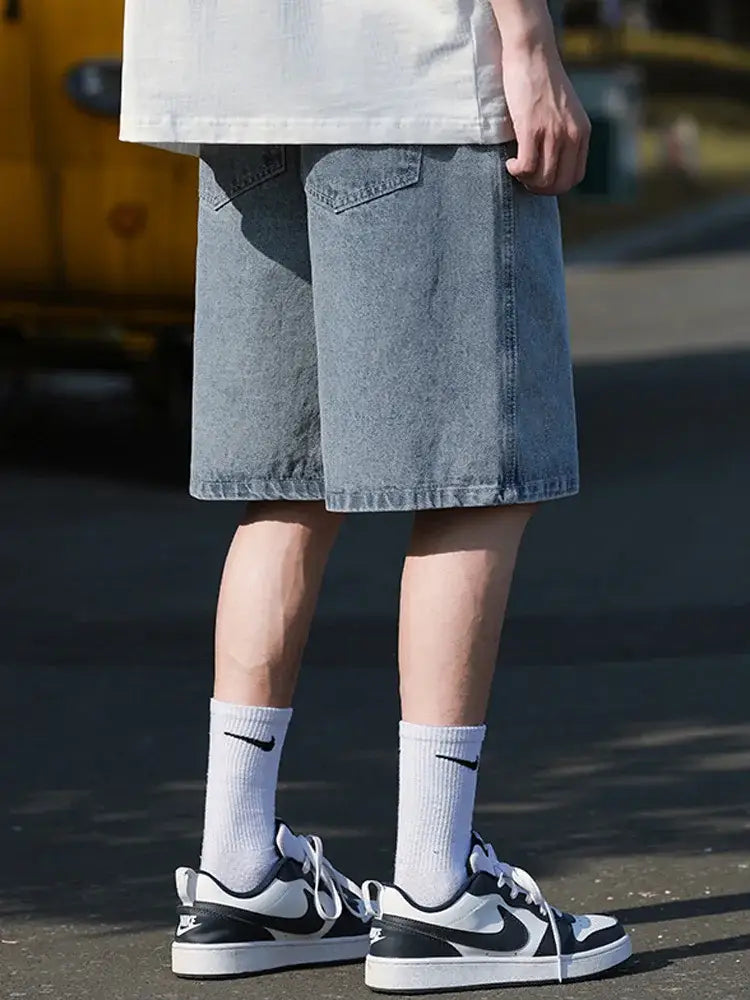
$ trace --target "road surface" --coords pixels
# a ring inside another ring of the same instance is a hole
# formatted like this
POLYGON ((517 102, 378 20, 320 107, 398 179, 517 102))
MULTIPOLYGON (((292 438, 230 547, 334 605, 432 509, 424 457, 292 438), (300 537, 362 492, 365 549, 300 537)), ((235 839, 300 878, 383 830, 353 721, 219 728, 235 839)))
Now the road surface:
MULTIPOLYGON (((722 241, 674 259, 605 270, 577 269, 570 274, 584 490, 579 498, 545 507, 531 526, 523 550, 494 695, 477 810, 478 825, 503 857, 531 870, 558 907, 618 911, 632 932, 638 957, 605 982, 504 991, 502 997, 587 1000, 746 999, 750 992, 750 449, 750 241, 729 227, 722 241)), ((0 721, 6 750, 0 759, 0 997, 114 1000, 278 999, 304 993, 321 1000, 365 998, 360 967, 285 973, 251 981, 208 984, 178 982, 168 972, 173 866, 195 862, 200 836, 213 607, 222 556, 238 510, 231 504, 198 504, 185 496, 185 445, 141 421, 119 382, 65 378, 38 382, 31 411, 4 430, 0 538, 3 578, 0 721)), ((399 564, 410 522, 406 515, 358 515, 348 520, 332 561, 315 626, 282 772, 279 811, 296 828, 323 834, 334 862, 356 877, 388 877, 393 842, 396 777, 395 619, 399 564)))

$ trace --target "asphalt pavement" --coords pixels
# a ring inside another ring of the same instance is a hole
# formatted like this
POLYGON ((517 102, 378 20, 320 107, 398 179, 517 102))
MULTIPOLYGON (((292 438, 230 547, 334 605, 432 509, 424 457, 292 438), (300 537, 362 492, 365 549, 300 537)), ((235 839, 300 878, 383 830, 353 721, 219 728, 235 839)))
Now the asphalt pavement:
MULTIPOLYGON (((544 506, 524 542, 493 698, 477 808, 479 826, 501 856, 532 871, 553 903, 570 909, 616 911, 632 932, 637 956, 604 981, 501 991, 501 996, 563 1000, 747 999, 750 989, 750 448, 750 233, 730 223, 708 243, 683 244, 679 255, 620 266, 572 268, 570 282, 584 489, 578 498, 544 506)), ((122 381, 65 376, 37 380, 29 407, 2 428, 0 718, 5 750, 0 759, 0 997, 111 1000, 188 1000, 309 996, 323 1000, 364 999, 361 967, 291 972, 250 980, 206 984, 176 981, 168 971, 175 865, 195 863, 200 838, 213 610, 221 563, 238 511, 237 504, 200 504, 186 497, 186 443, 139 416, 122 381)), ((410 522, 408 514, 351 516, 332 559, 311 640, 282 772, 279 810, 293 827, 323 835, 334 863, 356 877, 388 877, 394 837, 397 711, 395 640, 398 574, 410 522)))

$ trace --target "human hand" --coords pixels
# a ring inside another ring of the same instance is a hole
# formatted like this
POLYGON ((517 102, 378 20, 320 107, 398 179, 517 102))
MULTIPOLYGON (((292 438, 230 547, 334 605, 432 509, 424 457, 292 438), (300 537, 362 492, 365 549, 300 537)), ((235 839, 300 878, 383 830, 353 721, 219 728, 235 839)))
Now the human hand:
POLYGON ((549 31, 532 39, 524 39, 519 43, 503 43, 503 72, 506 101, 518 142, 518 154, 507 162, 507 170, 530 191, 540 195, 562 195, 582 181, 585 176, 591 131, 591 124, 562 64, 553 33, 549 31))

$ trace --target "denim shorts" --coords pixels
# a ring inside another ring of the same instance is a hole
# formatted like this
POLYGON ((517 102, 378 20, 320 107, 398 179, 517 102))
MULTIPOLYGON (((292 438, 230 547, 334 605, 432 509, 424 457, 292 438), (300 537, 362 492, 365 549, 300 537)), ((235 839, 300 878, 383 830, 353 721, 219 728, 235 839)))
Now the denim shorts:
POLYGON ((530 195, 504 168, 513 144, 495 145, 296 146, 210 145, 201 149, 197 275, 191 493, 198 498, 237 500, 322 500, 335 511, 388 511, 528 503, 574 494, 578 488, 578 457, 558 208, 555 199, 530 195))

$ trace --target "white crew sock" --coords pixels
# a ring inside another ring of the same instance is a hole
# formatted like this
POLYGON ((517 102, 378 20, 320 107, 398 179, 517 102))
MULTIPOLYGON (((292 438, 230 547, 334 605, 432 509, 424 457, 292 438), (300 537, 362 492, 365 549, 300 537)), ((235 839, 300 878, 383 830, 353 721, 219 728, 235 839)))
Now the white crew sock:
POLYGON ((234 891, 246 892, 255 888, 279 858, 274 845, 276 828, 275 803, 280 757, 292 711, 288 709, 236 705, 212 699, 210 707, 210 740, 201 867, 234 891))
POLYGON ((417 725, 401 721, 400 729, 399 796, 395 883, 422 906, 436 906, 448 900, 467 879, 467 861, 470 847, 478 763, 486 727, 450 727, 417 725))

